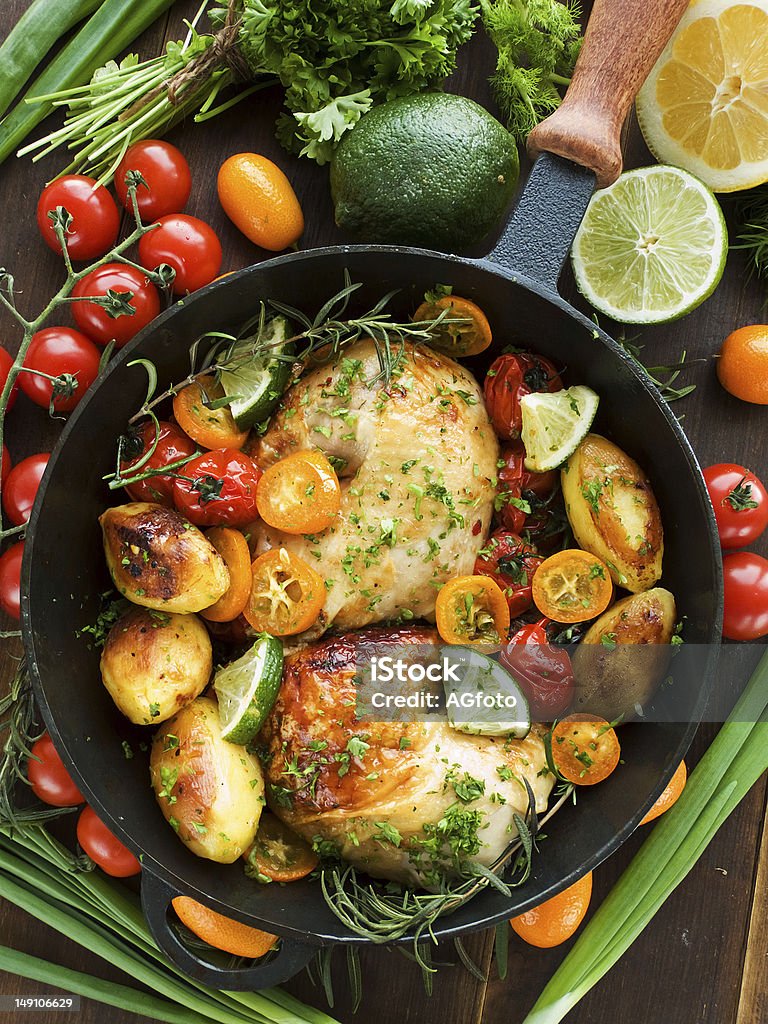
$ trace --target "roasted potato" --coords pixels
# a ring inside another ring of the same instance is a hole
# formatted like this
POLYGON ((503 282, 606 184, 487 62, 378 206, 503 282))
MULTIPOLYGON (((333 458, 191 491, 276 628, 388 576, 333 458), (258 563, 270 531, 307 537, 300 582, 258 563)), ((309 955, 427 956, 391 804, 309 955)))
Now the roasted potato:
POLYGON ((677 616, 674 595, 662 588, 654 588, 618 601, 593 623, 574 652, 572 662, 575 681, 575 710, 600 715, 611 722, 623 715, 623 721, 633 717, 652 697, 668 671, 672 650, 671 643, 677 616))
POLYGON ((200 694, 208 683, 212 668, 212 646, 206 628, 197 616, 162 612, 136 607, 123 615, 111 629, 101 656, 102 680, 119 710, 131 721, 138 725, 160 724, 200 694))
POLYGON ((264 804, 264 780, 258 759, 241 746, 227 742, 222 737, 217 702, 209 697, 199 697, 169 720, 157 732, 153 740, 150 762, 151 781, 161 810, 186 846, 197 856, 222 863, 233 863, 249 848, 254 839, 264 804))
POLYGON ((223 558, 201 532, 176 511, 157 504, 136 502, 109 508, 100 517, 107 563, 114 583, 120 593, 135 604, 166 612, 193 613, 213 605, 229 587, 229 573, 223 558))
POLYGON ((655 585, 662 573, 663 531, 659 509, 648 479, 638 464, 613 443, 596 434, 589 434, 563 466, 561 477, 566 510, 575 538, 579 546, 602 559, 608 566, 615 584, 634 593, 644 591, 655 585))

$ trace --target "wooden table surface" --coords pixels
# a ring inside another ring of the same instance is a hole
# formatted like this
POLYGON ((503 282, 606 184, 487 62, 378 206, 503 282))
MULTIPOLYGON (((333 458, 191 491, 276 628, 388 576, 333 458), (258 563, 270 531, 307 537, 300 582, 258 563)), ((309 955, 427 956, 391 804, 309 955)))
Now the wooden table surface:
MULTIPOLYGON (((603 982, 567 1017, 570 1024, 620 1020, 622 1024, 763 1024, 768 1020, 768 830, 764 830, 767 784, 762 779, 720 832, 683 885, 673 894, 649 928, 603 982)), ((351 1014, 343 954, 337 956, 335 1015, 342 1021, 461 1024, 518 1024, 569 947, 540 952, 511 935, 508 977, 500 982, 491 959, 492 935, 481 933, 468 938, 468 951, 489 976, 488 983, 478 981, 456 963, 452 945, 435 956, 453 964, 439 971, 431 998, 424 994, 420 971, 397 952, 373 948, 363 954, 363 1003, 356 1019, 351 1014)), ((697 385, 696 393, 674 406, 703 464, 735 460, 768 479, 767 411, 740 403, 719 389, 712 362, 725 335, 737 326, 761 320, 765 288, 749 280, 741 253, 733 252, 722 284, 707 303, 678 323, 634 332, 646 365, 675 364, 684 348, 693 362, 684 379, 697 385)), ((193 192, 186 211, 211 222, 222 237, 225 254, 224 270, 234 270, 269 256, 246 241, 226 219, 215 197, 215 176, 220 163, 233 152, 252 151, 266 154, 287 171, 303 204, 307 227, 301 246, 308 248, 341 240, 333 223, 326 169, 285 155, 273 138, 273 124, 281 103, 280 89, 261 92, 212 123, 180 126, 169 137, 185 152, 193 171, 193 192)), ((23 309, 35 312, 43 306, 61 274, 60 260, 41 243, 35 225, 35 203, 45 181, 61 167, 61 155, 36 165, 11 158, 0 169, 0 264, 13 270, 23 309)), ((0 904, 0 943, 125 983, 125 976, 8 904, 0 904)), ((7 440, 14 461, 50 447, 59 427, 22 395, 8 421, 7 440)), ((461 53, 460 70, 449 86, 495 109, 487 85, 493 54, 488 42, 479 36, 461 53)), ((136 48, 145 57, 159 52, 165 41, 183 36, 182 17, 191 17, 198 2, 177 2, 169 14, 144 35, 136 48)), ((594 907, 598 905, 642 842, 642 830, 595 873, 594 907)), ((130 1024, 142 1018, 84 1001, 78 1020, 130 1024)), ((634 123, 627 130, 627 167, 651 162, 634 123)), ((0 6, 0 40, 27 6, 30 0, 4 0, 0 6)), ((0 974, 0 994, 47 993, 52 989, 0 974)), ((303 974, 287 987, 308 1002, 325 1007, 325 997, 303 974)), ((716 725, 702 726, 687 761, 692 766, 715 735, 716 725)), ((5 640, 0 658, 0 680, 8 680, 19 649, 5 640)), ((0 318, 0 340, 11 351, 19 342, 14 326, 7 316, 0 318)), ((49 1012, 23 1018, 50 1024, 70 1024, 73 1014, 49 1012)), ((741 651, 744 677, 758 652, 741 651)), ((575 297, 569 277, 561 285, 565 295, 575 297)), ((768 555, 768 534, 755 548, 768 555)))

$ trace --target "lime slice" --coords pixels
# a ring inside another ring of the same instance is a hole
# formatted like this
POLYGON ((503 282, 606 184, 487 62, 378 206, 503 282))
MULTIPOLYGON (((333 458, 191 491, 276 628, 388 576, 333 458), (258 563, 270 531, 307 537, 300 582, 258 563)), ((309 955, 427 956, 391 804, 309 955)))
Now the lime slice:
POLYGON ((723 274, 728 248, 727 232, 722 212, 713 194, 701 181, 681 169, 668 166, 654 166, 628 171, 609 187, 594 194, 572 247, 572 262, 578 288, 595 309, 620 322, 649 324, 671 321, 691 311, 712 293, 723 274))
POLYGON ((264 633, 244 656, 216 672, 214 686, 218 700, 223 739, 232 743, 246 745, 256 736, 275 700, 282 680, 283 653, 282 643, 276 638, 264 633))
POLYGON ((221 382, 226 395, 231 396, 230 409, 239 429, 246 429, 267 418, 279 402, 290 375, 291 365, 290 355, 292 346, 285 344, 289 324, 285 317, 277 316, 267 323, 261 335, 241 338, 231 349, 227 361, 237 366, 221 372, 221 382), (269 346, 267 355, 258 359, 250 355, 256 340, 260 346, 265 344, 269 346))
POLYGON ((528 702, 516 680, 496 661, 471 649, 453 645, 441 647, 441 653, 447 666, 454 667, 449 677, 447 670, 444 684, 446 712, 449 724, 454 730, 471 735, 523 738, 530 732, 531 720, 528 702))
POLYGON ((557 468, 572 454, 589 431, 596 414, 599 402, 599 396, 587 386, 579 385, 553 393, 543 392, 532 393, 521 398, 522 425, 521 436, 526 452, 525 467, 535 472, 543 472, 557 468))

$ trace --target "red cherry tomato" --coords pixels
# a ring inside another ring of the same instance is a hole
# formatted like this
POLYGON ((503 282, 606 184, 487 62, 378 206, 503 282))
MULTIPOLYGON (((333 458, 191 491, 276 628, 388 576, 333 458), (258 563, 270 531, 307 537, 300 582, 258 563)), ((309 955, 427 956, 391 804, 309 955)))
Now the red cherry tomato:
POLYGON ((535 548, 524 542, 517 534, 501 528, 492 534, 483 550, 479 553, 475 562, 473 574, 491 577, 504 592, 512 618, 522 615, 532 604, 531 584, 534 572, 544 559, 538 555, 535 548))
POLYGON ((728 639, 746 641, 756 640, 768 634, 768 560, 751 552, 730 553, 723 559, 724 587, 724 610, 723 635, 728 639))
POLYGON ((192 292, 212 282, 219 273, 222 261, 222 248, 218 237, 212 228, 202 220, 182 214, 174 214, 158 218, 159 226, 143 236, 139 244, 139 262, 148 269, 153 269, 162 264, 167 264, 175 270, 176 275, 173 285, 174 293, 180 295, 192 292))
POLYGON ((72 294, 77 298, 88 296, 105 296, 110 289, 119 293, 131 293, 132 297, 128 300, 135 313, 113 317, 103 308, 95 303, 77 302, 72 305, 74 318, 79 327, 98 343, 105 346, 114 338, 117 346, 122 347, 160 313, 160 297, 156 288, 139 269, 120 263, 107 263, 82 279, 75 287, 72 294))
POLYGON ((84 797, 69 774, 58 753, 49 734, 45 732, 34 744, 31 749, 31 756, 27 763, 27 776, 38 799, 50 805, 58 807, 70 807, 86 802, 84 797))
POLYGON ((85 852, 100 868, 113 877, 129 877, 137 874, 142 870, 138 860, 107 827, 98 817, 90 806, 86 806, 80 814, 77 825, 77 838, 80 845, 85 852))
MULTIPOLYGON (((137 472, 141 473, 161 468, 194 454, 197 449, 191 439, 174 424, 161 421, 156 447, 152 455, 137 472)), ((133 501, 153 502, 173 507, 174 476, 156 475, 125 487, 133 501)), ((129 475, 132 466, 136 464, 151 445, 155 437, 155 429, 152 421, 147 421, 129 436, 122 450, 131 456, 129 460, 121 462, 121 469, 124 475, 129 475)), ((176 468, 175 473, 185 474, 186 466, 176 468)))
POLYGON ((11 471, 3 488, 2 497, 3 507, 10 522, 16 526, 26 523, 29 519, 40 482, 50 457, 50 453, 41 453, 29 457, 18 463, 11 471))
POLYGON ((146 222, 154 221, 165 215, 181 212, 188 201, 191 189, 191 175, 189 165, 183 155, 175 146, 161 140, 147 139, 136 143, 129 147, 115 172, 114 183, 118 198, 126 209, 132 209, 125 176, 129 170, 139 171, 147 185, 140 184, 137 190, 137 202, 142 219, 146 222))
POLYGON ((768 524, 768 493, 760 480, 751 471, 737 464, 723 463, 707 467, 703 473, 716 518, 721 546, 726 549, 743 547, 755 541, 763 532, 768 524))
POLYGON ((569 707, 573 698, 574 678, 569 654, 566 648, 549 644, 545 628, 549 620, 543 619, 536 623, 524 626, 513 635, 507 645, 502 648, 500 658, 501 662, 517 681, 527 697, 531 714, 535 721, 550 721, 559 716, 569 707))
POLYGON ((4 487, 7 478, 12 468, 12 460, 5 444, 3 442, 0 457, 0 488, 4 487))
POLYGON ((72 260, 92 260, 104 255, 117 241, 120 223, 120 216, 117 206, 109 192, 92 178, 80 175, 67 175, 53 181, 42 192, 37 205, 37 223, 44 241, 54 252, 61 253, 61 247, 48 213, 63 206, 73 218, 67 230, 67 247, 72 260))
MULTIPOLYGON (((10 354, 4 348, 0 348, 0 395, 5 386, 9 373, 14 361, 10 354)), ((6 411, 10 411, 15 404, 19 385, 19 377, 11 390, 6 411)))
POLYGON ((0 608, 10 616, 18 620, 20 616, 21 569, 24 547, 24 541, 11 545, 0 557, 0 608))
POLYGON ((254 461, 238 449, 228 448, 206 452, 188 463, 182 470, 184 479, 174 479, 173 496, 176 507, 195 525, 217 525, 244 526, 258 518, 256 502, 256 489, 262 473, 254 461))
POLYGON ((76 378, 76 387, 67 382, 55 384, 57 393, 53 401, 53 408, 56 413, 68 412, 74 409, 98 375, 101 354, 97 346, 77 330, 67 327, 48 327, 34 334, 23 365, 40 373, 22 372, 19 377, 21 389, 33 402, 46 409, 50 406, 54 383, 38 373, 56 377, 67 375, 76 378))
POLYGON ((520 399, 529 393, 545 391, 553 392, 561 390, 563 386, 555 366, 544 357, 529 353, 504 354, 496 359, 488 370, 484 384, 484 393, 487 408, 497 435, 504 440, 519 438, 522 425, 522 415, 520 407, 520 399))
POLYGON ((551 498, 558 484, 558 475, 556 471, 537 473, 526 469, 524 462, 526 453, 522 442, 518 441, 502 446, 497 476, 498 490, 497 504, 501 523, 513 532, 520 533, 527 522, 528 516, 551 498))

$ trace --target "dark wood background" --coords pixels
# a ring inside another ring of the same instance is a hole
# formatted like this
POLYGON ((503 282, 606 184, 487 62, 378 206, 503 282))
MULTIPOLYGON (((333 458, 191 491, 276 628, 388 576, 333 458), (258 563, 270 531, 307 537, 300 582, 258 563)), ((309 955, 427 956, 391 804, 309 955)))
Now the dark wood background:
MULTIPOLYGON (((768 1019, 768 832, 764 831, 766 783, 759 783, 720 832, 685 883, 673 895, 627 955, 567 1019, 573 1024, 620 1020, 622 1024, 764 1024, 768 1019)), ((342 1021, 462 1024, 519 1024, 569 947, 541 952, 510 935, 509 976, 500 982, 491 959, 492 935, 478 933, 466 941, 469 952, 490 978, 480 984, 459 965, 440 969, 431 999, 424 994, 419 970, 393 950, 371 949, 363 955, 363 1003, 356 1019, 351 1016, 343 955, 337 956, 335 1015, 342 1021)), ((695 393, 675 406, 702 462, 741 461, 768 479, 767 410, 738 402, 723 392, 716 380, 713 361, 724 337, 735 327, 764 319, 765 287, 749 280, 742 253, 733 252, 722 284, 707 303, 678 323, 636 332, 647 365, 672 364, 685 348, 692 362, 684 381, 697 384, 695 393)), ((245 240, 225 217, 216 200, 215 179, 219 165, 232 153, 254 150, 272 158, 290 175, 307 218, 303 248, 341 241, 333 222, 326 169, 286 156, 273 138, 273 125, 281 103, 280 89, 262 91, 213 123, 179 126, 170 136, 190 160, 194 184, 187 211, 214 224, 226 251, 223 271, 236 269, 269 256, 245 240)), ((13 269, 24 310, 42 309, 61 274, 61 263, 38 238, 34 210, 39 191, 64 162, 60 155, 36 165, 11 158, 0 169, 0 265, 13 269)), ((125 983, 125 976, 8 904, 0 903, 0 942, 30 953, 125 983)), ((50 447, 59 428, 22 395, 8 421, 7 440, 14 461, 50 447)), ((487 84, 494 52, 486 40, 478 36, 461 54, 460 70, 449 86, 495 109, 487 84)), ((176 3, 169 14, 146 33, 134 49, 146 57, 158 53, 167 40, 183 37, 182 17, 192 17, 198 1, 176 3)), ((596 872, 593 906, 598 905, 643 840, 642 830, 596 872)), ((84 1001, 80 1021, 131 1024, 141 1018, 84 1001)), ((626 166, 651 162, 635 124, 629 124, 626 135, 626 166)), ((0 40, 28 5, 30 0, 4 0, 0 6, 0 40)), ((49 988, 0 974, 0 994, 47 993, 49 988)), ((325 1007, 325 996, 302 975, 287 986, 306 1001, 325 1007)), ((9 679, 18 651, 12 642, 2 642, 0 681, 9 679)), ((692 766, 714 736, 716 725, 701 728, 687 761, 692 766)), ((16 329, 8 316, 0 318, 0 340, 11 352, 19 344, 16 329)), ((53 1012, 34 1015, 42 1024, 69 1024, 73 1015, 53 1012)), ((437 959, 455 962, 453 947, 438 951, 437 959)), ((754 659, 755 650, 743 652, 743 676, 754 659)), ((561 290, 575 298, 571 279, 566 275, 561 290)), ((768 534, 756 548, 768 555, 768 534)), ((724 197, 726 214, 733 201, 724 197)))

